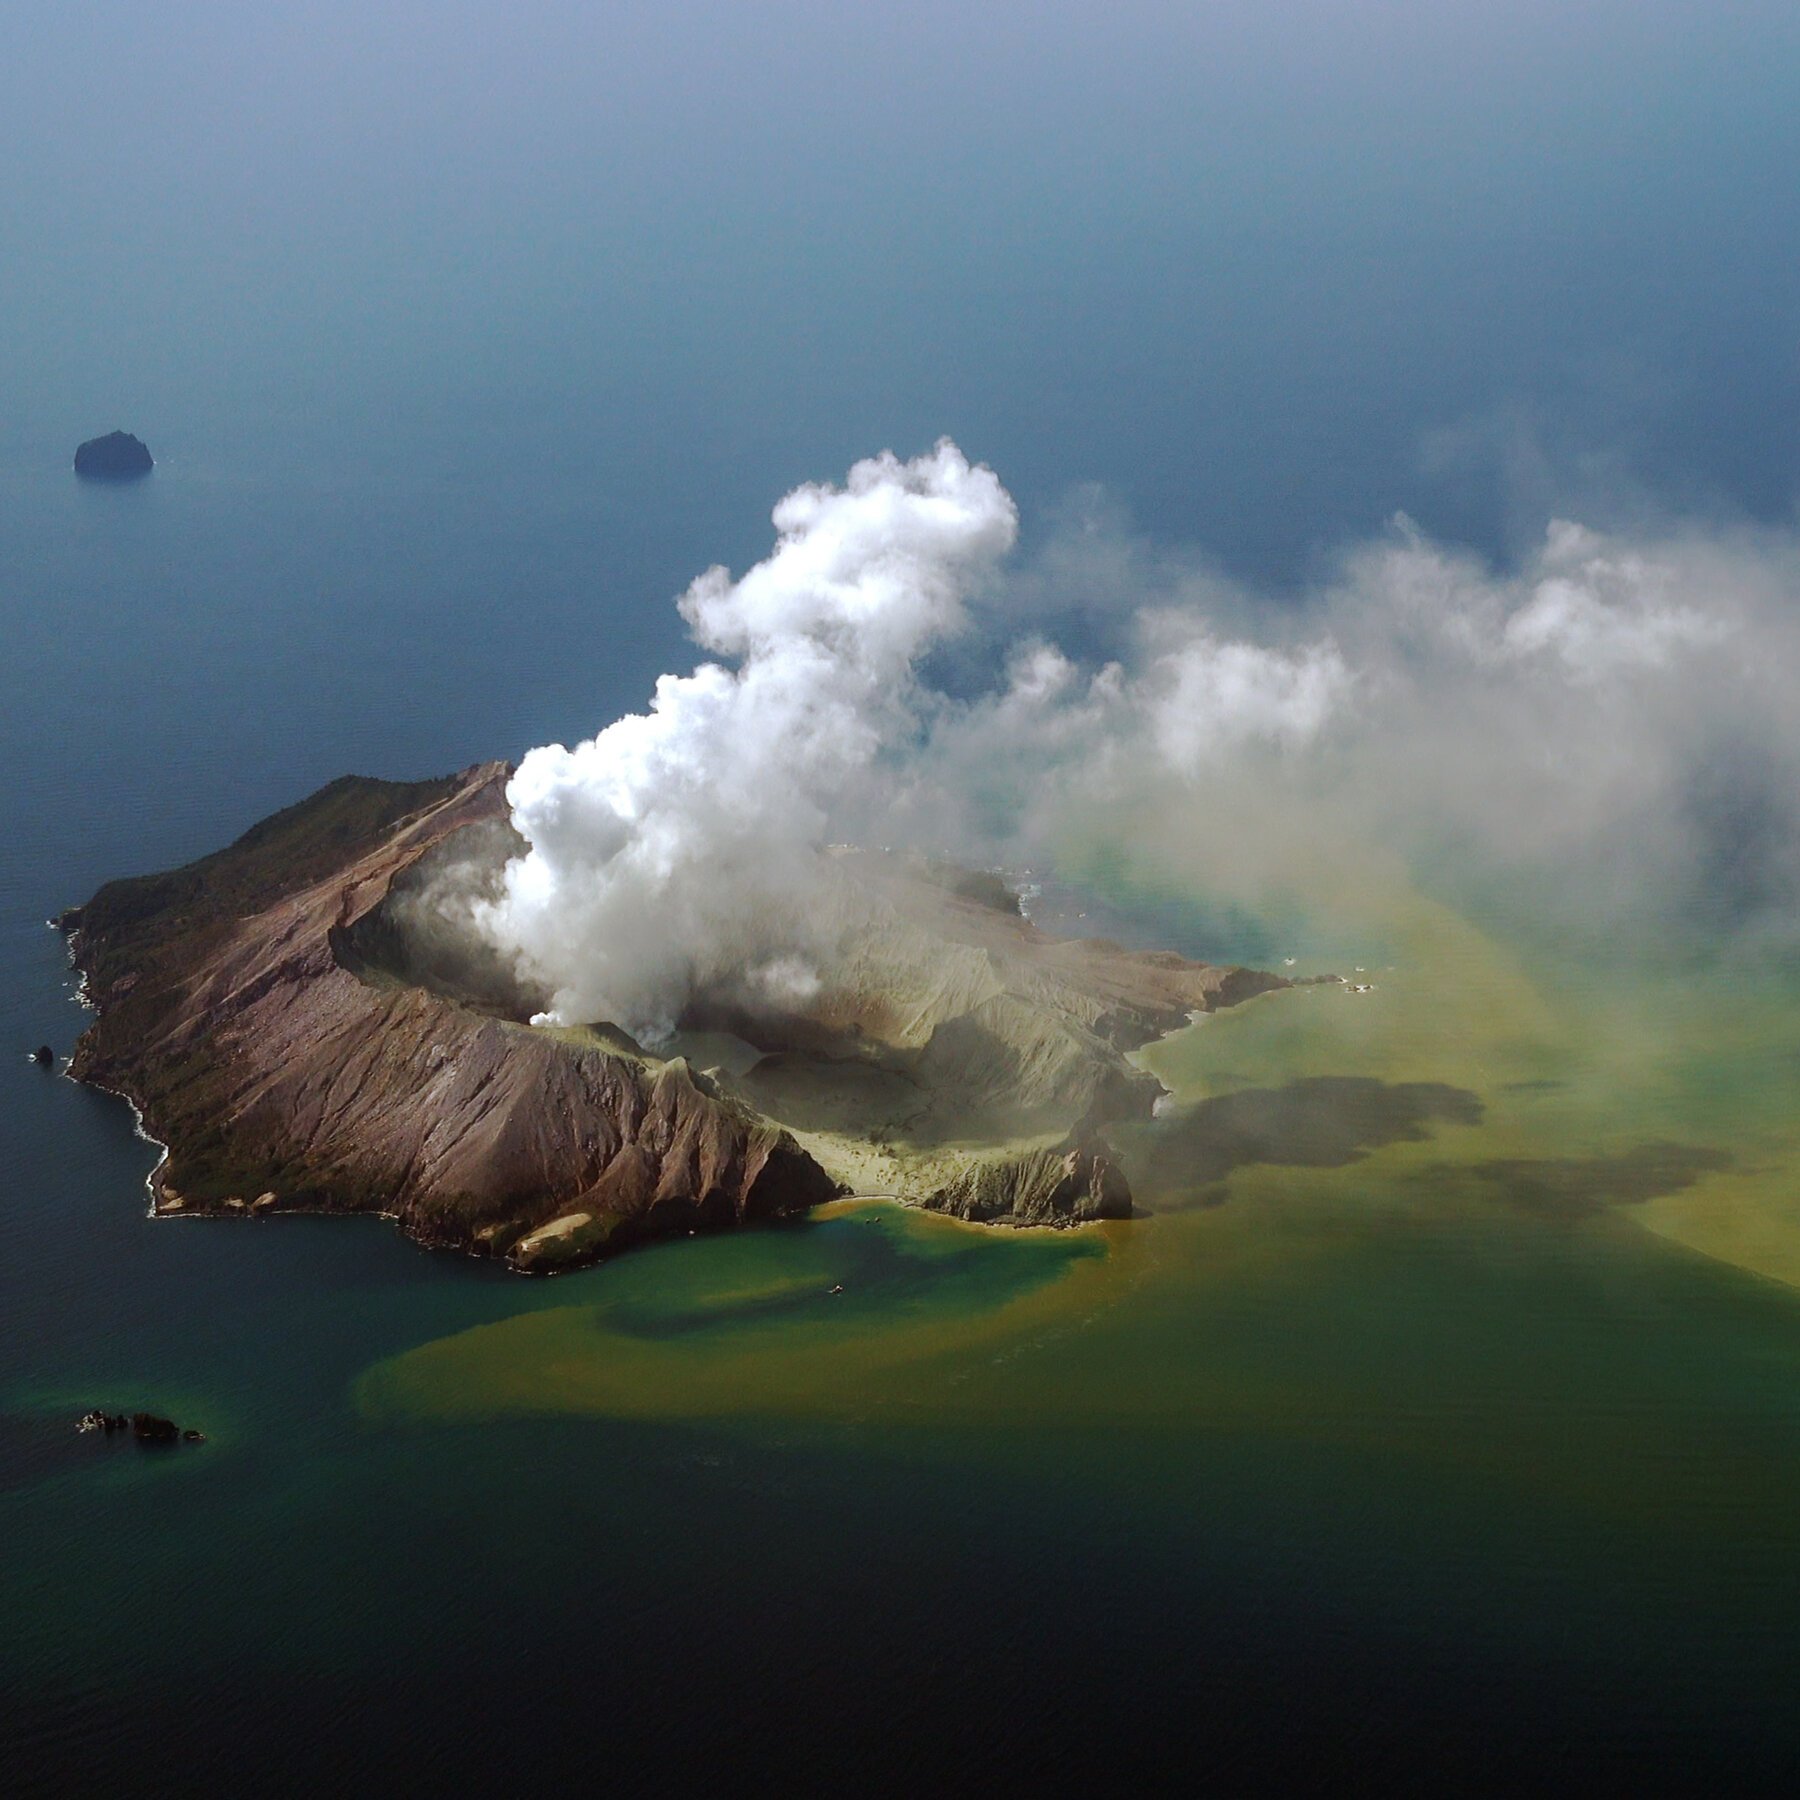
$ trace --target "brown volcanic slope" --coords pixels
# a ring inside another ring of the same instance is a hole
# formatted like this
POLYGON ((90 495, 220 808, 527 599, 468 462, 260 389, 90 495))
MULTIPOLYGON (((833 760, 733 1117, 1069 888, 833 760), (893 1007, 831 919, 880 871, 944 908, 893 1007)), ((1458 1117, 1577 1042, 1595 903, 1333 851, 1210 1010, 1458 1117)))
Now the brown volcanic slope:
POLYGON ((697 1008, 689 1040, 695 1057, 725 1047, 738 1075, 645 1056, 618 1033, 538 1030, 520 1022, 533 1003, 496 966, 469 959, 446 981, 441 946, 408 935, 424 873, 462 856, 494 868, 508 849, 503 763, 410 786, 348 777, 256 827, 228 849, 171 874, 111 883, 61 921, 99 1018, 77 1046, 73 1074, 130 1098, 169 1153, 152 1182, 157 1212, 370 1211, 393 1215, 417 1239, 502 1255, 524 1270, 570 1266, 639 1240, 800 1212, 854 1182, 971 1218, 1057 1223, 1129 1213, 1130 1188, 1098 1133, 1105 1119, 1146 1114, 1157 1089, 1122 1054, 1201 1011, 1286 983, 1278 977, 1045 937, 1016 914, 1008 895, 905 859, 851 855, 833 859, 845 920, 839 964, 806 1016, 772 1020, 697 1008))
POLYGON ((505 1252, 524 1268, 590 1256, 633 1239, 792 1213, 834 1196, 836 1186, 782 1128, 704 1090, 680 1060, 650 1070, 640 1060, 578 1045, 354 968, 349 931, 386 896, 392 878, 457 828, 504 815, 505 764, 490 764, 447 780, 408 786, 348 778, 257 827, 227 850, 172 874, 109 884, 63 922, 99 1018, 77 1046, 73 1074, 133 1099, 148 1131, 170 1147, 153 1189, 158 1211, 316 1210, 389 1212, 422 1241, 505 1252))
MULTIPOLYGON (((901 856, 847 850, 833 856, 846 914, 837 957, 802 1018, 758 1019, 713 1006, 693 1021, 725 1029, 765 1054, 732 1077, 714 1073, 760 1110, 785 1122, 833 1175, 967 1218, 1054 1224, 1129 1213, 1131 1189, 1102 1135, 1108 1121, 1148 1117, 1161 1086, 1126 1060, 1126 1053, 1204 1013, 1289 983, 1269 973, 1197 963, 1167 952, 1133 953, 1106 939, 1055 939, 1029 924, 1000 882, 901 856)), ((706 1039, 687 1039, 695 1059, 705 1061, 706 1039)))

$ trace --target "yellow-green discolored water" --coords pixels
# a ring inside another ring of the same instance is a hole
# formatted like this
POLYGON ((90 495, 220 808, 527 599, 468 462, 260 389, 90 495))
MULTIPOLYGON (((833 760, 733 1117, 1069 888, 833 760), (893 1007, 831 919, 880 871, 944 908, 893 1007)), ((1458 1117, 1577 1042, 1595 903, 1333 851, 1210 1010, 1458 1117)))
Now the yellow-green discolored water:
POLYGON ((1595 966, 1514 947, 1442 902, 1365 877, 1330 917, 1331 955, 1296 958, 1293 974, 1336 970, 1346 981, 1296 988, 1204 1019, 1140 1055, 1173 1093, 1158 1121, 1117 1131, 1145 1216, 1080 1233, 992 1232, 879 1205, 840 1205, 804 1229, 667 1247, 564 1282, 524 1311, 405 1350, 359 1378, 355 1403, 370 1422, 552 1415, 833 1422, 879 1437, 957 1430, 969 1455, 1108 1457, 1107 1445, 1239 1432, 1322 1445, 1617 1517, 1787 1536, 1792 1463, 1722 1481, 1747 1456, 1726 1364, 1706 1366, 1717 1307, 1783 1322, 1754 1370, 1800 1378, 1800 1133, 1788 1103, 1800 1035, 1781 987, 1727 972, 1595 966))
MULTIPOLYGON (((1078 1232, 984 1230, 878 1202, 846 1202, 784 1227, 662 1244, 579 1274, 532 1282, 413 1247, 371 1220, 146 1221, 134 1194, 151 1157, 119 1108, 60 1082, 44 1091, 66 1141, 95 1143, 92 1176, 17 1212, 0 1495, 3 1664, 33 1767, 60 1769, 74 1731, 133 1789, 144 1734, 232 1717, 261 1769, 303 1729, 333 1767, 379 1768, 383 1791, 492 1791, 532 1755, 561 1779, 588 1773, 588 1732, 650 1792, 673 1769, 715 1769, 764 1731, 778 1758, 803 1739, 838 1787, 890 1766, 911 1786, 1066 1774, 1147 1790, 1170 1754, 1217 1773, 1221 1791, 1313 1791, 1345 1769, 1401 1771, 1418 1791, 1535 1791, 1544 1758, 1632 1790, 1747 1791, 1800 1753, 1800 1232, 1794 1204, 1796 1016, 1783 981, 1742 961, 1563 954, 1368 869, 1295 901, 1245 909, 1267 940, 1220 951, 1350 982, 1297 988, 1210 1017, 1141 1053, 1172 1092, 1161 1118, 1118 1132, 1143 1215, 1078 1232), (166 1459, 74 1436, 68 1419, 88 1405, 159 1408, 209 1430, 207 1446, 166 1459)), ((1164 893, 1116 864, 1119 903, 1217 919, 1192 870, 1164 871, 1164 893)))

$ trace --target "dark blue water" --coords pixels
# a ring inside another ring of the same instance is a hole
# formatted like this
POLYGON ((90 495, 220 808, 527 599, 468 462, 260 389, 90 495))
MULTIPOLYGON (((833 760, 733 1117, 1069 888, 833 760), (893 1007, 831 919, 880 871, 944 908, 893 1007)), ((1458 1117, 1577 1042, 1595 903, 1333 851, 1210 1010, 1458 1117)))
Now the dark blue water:
MULTIPOLYGON (((1800 477, 1794 322, 1800 315, 1795 17, 1775 0, 1441 8, 1406 0, 1251 9, 1124 0, 1104 17, 1004 0, 978 11, 933 1, 878 16, 804 0, 747 11, 691 0, 646 15, 540 0, 516 20, 474 0, 431 22, 394 0, 253 19, 206 0, 173 19, 123 9, 21 20, 1 72, 0 464, 47 469, 84 437, 121 424, 188 466, 346 471, 359 491, 405 470, 453 485, 393 537, 402 556, 478 513, 542 552, 542 485, 577 473, 592 573, 662 594, 703 561, 759 550, 771 499, 883 445, 913 454, 944 431, 999 469, 1035 517, 1080 483, 1102 482, 1145 530, 1281 586, 1403 509, 1434 531, 1500 555, 1539 538, 1547 511, 1603 523, 1668 506, 1787 520, 1800 477)), ((477 554, 490 605, 520 591, 477 554)))
MULTIPOLYGON (((633 1793, 962 1789, 1212 1782, 1236 1793, 1375 1787, 1404 1792, 1780 1792, 1791 1775, 1800 1543, 1789 1505, 1800 1473, 1800 1310, 1787 1296, 1687 1258, 1514 1232, 1366 1243, 1323 1281, 1197 1299, 1191 1319, 1152 1309, 1137 1358, 1114 1364, 1125 1418, 1157 1382, 1268 1381, 1269 1415, 1108 1429, 1083 1408, 997 1430, 931 1423, 932 1378, 921 1374, 922 1423, 758 1421, 707 1425, 573 1419, 430 1425, 364 1422, 349 1385, 375 1358, 566 1293, 410 1247, 379 1222, 150 1223, 137 1186, 149 1158, 121 1107, 20 1065, 8 1097, 13 1167, 0 1286, 6 1459, 0 1494, 5 1729, 12 1791, 39 1793, 317 1792, 329 1783, 391 1793, 511 1793, 574 1782, 633 1793), (205 1447, 159 1454, 72 1433, 86 1405, 152 1405, 209 1428, 205 1447)), ((17 957, 21 986, 57 989, 55 946, 33 940, 17 957)))

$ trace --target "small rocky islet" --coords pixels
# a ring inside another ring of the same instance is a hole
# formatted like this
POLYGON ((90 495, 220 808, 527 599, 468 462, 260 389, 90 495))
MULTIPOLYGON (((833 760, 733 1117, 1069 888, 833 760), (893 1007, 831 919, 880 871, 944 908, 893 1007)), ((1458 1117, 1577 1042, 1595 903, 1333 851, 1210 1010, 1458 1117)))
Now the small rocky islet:
POLYGON ((133 434, 119 429, 85 441, 76 448, 73 461, 74 473, 85 478, 106 481, 133 480, 149 474, 155 465, 147 445, 133 434))
POLYGON ((194 1427, 182 1428, 170 1419, 145 1411, 112 1414, 99 1407, 83 1413, 76 1422, 76 1432, 83 1434, 102 1434, 109 1439, 117 1435, 127 1436, 144 1446, 173 1446, 180 1443, 197 1444, 206 1442, 204 1433, 194 1427))

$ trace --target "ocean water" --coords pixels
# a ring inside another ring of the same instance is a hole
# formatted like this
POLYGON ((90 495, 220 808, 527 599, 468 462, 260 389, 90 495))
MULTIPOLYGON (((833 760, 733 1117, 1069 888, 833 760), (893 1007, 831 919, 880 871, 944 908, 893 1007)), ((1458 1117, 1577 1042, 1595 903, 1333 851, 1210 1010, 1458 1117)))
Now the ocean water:
MULTIPOLYGON (((1208 891, 1202 848, 1171 825, 1063 847, 1064 911, 1197 953, 1364 975, 1213 1018, 1148 1053, 1178 1103, 1130 1143, 1144 1216, 1079 1235, 991 1235, 873 1205, 530 1284, 358 1220, 150 1221, 129 1110, 24 1060, 82 1028, 53 915, 111 877, 183 863, 346 771, 414 779, 590 733, 693 660, 669 601, 703 568, 764 555, 776 497, 885 446, 912 455, 948 432, 1020 499, 1024 556, 1091 526, 1154 595, 1200 566, 1281 606, 1397 511, 1505 569, 1558 517, 1788 530, 1800 468, 1798 20, 1792 5, 1164 7, 711 7, 313 5, 259 14, 198 0, 183 9, 11 9, 0 76, 0 1357, 0 1786, 23 1795, 835 1792, 1792 1793, 1800 1770, 1800 996, 1784 969, 1578 957, 1444 879, 1430 895, 1326 870, 1276 910, 1208 891), (164 1456, 73 1431, 88 1406, 167 1412, 209 1440, 164 1456), (159 467, 130 488, 75 482, 73 445, 117 425, 145 436, 159 467)), ((1134 600, 1044 585, 1042 627, 1090 660, 1119 653, 1134 600)))
MULTIPOLYGON (((139 488, 93 491, 56 472, 12 472, 3 516, 12 593, 3 957, 8 1171, 0 1278, 0 1717, 14 1792, 498 1792, 587 1783, 630 1794, 771 1786, 896 1791, 1209 1784, 1222 1790, 1778 1792, 1800 1755, 1800 1289, 1790 1283, 1792 1005, 1778 985, 1594 980, 1414 895, 1364 916, 1282 920, 1306 967, 1371 944, 1376 991, 1278 995, 1206 1022, 1149 1055, 1181 1105, 1136 1145, 1150 1216, 1083 1234, 991 1234, 868 1204, 774 1231, 666 1246, 541 1284, 409 1245, 379 1221, 150 1222, 141 1183, 154 1158, 123 1106, 24 1061, 40 1039, 66 1054, 82 1022, 49 914, 112 874, 184 860, 347 767, 410 776, 522 747, 555 716, 630 705, 647 664, 676 654, 663 610, 631 603, 663 575, 648 525, 610 595, 592 574, 608 526, 569 483, 483 495, 425 482, 258 482, 172 461, 139 488), (159 1410, 207 1431, 207 1444, 160 1455, 72 1431, 88 1406, 159 1410), (548 637, 579 624, 603 648, 575 674, 538 663, 548 637)), ((1199 950, 1223 917, 1177 862, 1154 883, 1120 868, 1108 904, 1199 950)))

